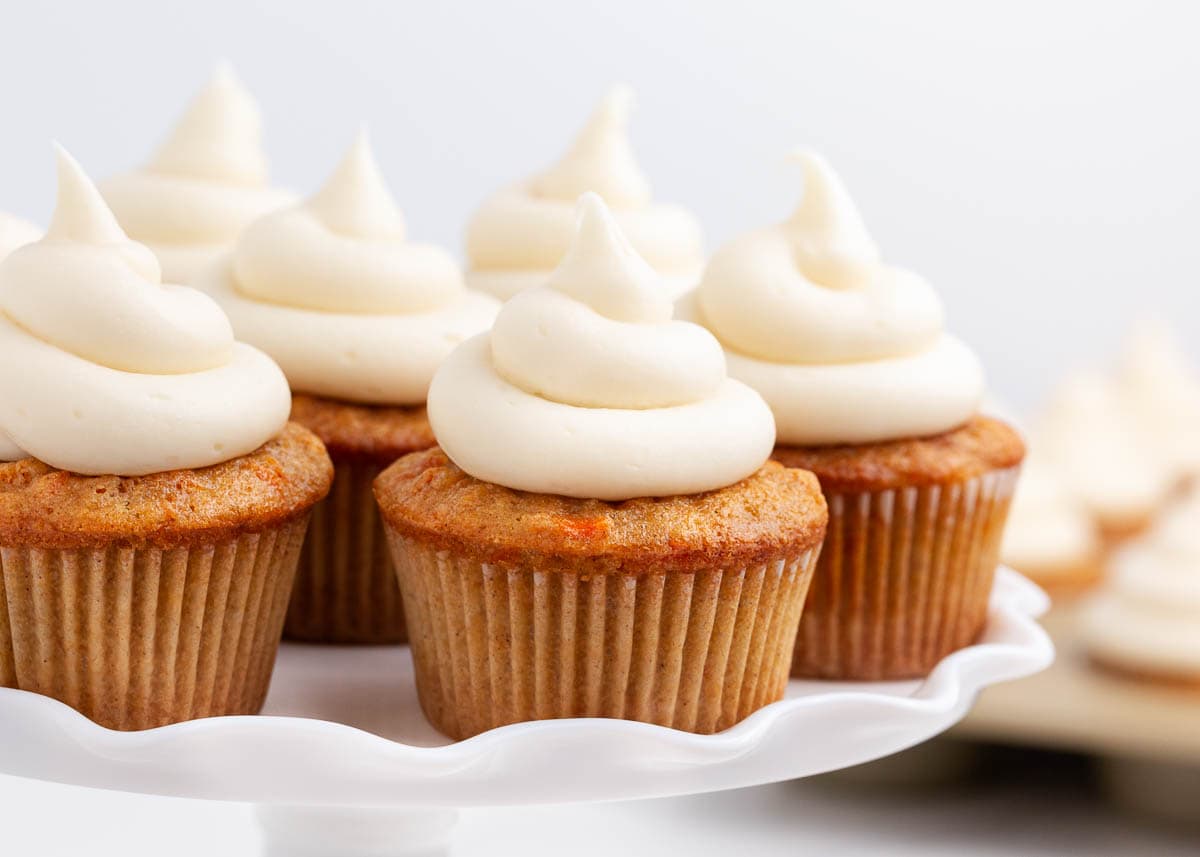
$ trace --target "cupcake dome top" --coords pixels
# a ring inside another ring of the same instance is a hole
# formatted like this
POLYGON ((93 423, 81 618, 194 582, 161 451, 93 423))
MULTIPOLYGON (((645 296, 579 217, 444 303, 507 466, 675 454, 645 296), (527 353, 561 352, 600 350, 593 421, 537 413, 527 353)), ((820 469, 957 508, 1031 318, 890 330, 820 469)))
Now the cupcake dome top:
POLYGON ((342 162, 319 191, 301 204, 272 212, 252 224, 240 238, 230 259, 209 269, 197 284, 223 304, 239 337, 265 350, 278 361, 296 392, 377 405, 417 405, 423 403, 435 369, 457 344, 489 327, 500 305, 489 296, 467 290, 456 262, 440 247, 407 241, 404 220, 386 185, 364 132, 359 134, 342 162))
POLYGON ((589 191, 601 195, 634 248, 661 276, 658 286, 674 298, 694 285, 703 264, 702 233, 697 219, 682 207, 653 202, 651 188, 634 157, 627 131, 633 96, 628 87, 617 87, 608 93, 564 157, 549 169, 489 197, 471 219, 467 229, 466 250, 469 262, 468 284, 506 299, 525 288, 540 285, 566 254, 574 235, 574 207, 579 195, 589 191))
POLYGON ((589 192, 580 199, 577 234, 561 264, 541 286, 518 295, 501 309, 493 331, 464 343, 442 364, 429 391, 429 417, 439 444, 457 465, 476 478, 523 491, 605 500, 698 493, 730 485, 758 470, 774 443, 774 425, 768 408, 756 392, 727 377, 720 344, 700 326, 671 319, 673 306, 649 265, 633 250, 601 197, 589 192))
POLYGON ((9 253, 24 245, 38 240, 42 234, 41 230, 33 224, 19 217, 0 211, 0 260, 4 259, 9 253))
POLYGON ((110 178, 99 186, 126 233, 151 247, 159 257, 166 278, 173 282, 186 282, 221 254, 254 219, 293 200, 292 194, 269 187, 258 105, 226 62, 219 65, 205 88, 196 96, 163 145, 143 168, 110 178))
POLYGON ((7 461, 32 456, 56 468, 86 475, 138 476, 161 471, 209 466, 249 453, 277 434, 286 423, 290 401, 285 379, 277 366, 259 351, 235 341, 228 320, 214 301, 190 288, 163 284, 158 260, 148 248, 127 238, 93 184, 69 155, 58 149, 58 204, 45 237, 14 252, 0 266, 0 364, 22 368, 0 377, 0 433, 8 439, 2 451, 7 461))
POLYGON ((731 374, 756 388, 774 409, 781 443, 795 445, 864 443, 936 434, 961 426, 977 409, 985 389, 979 361, 962 342, 944 333, 942 305, 928 283, 913 273, 884 264, 847 190, 822 158, 804 151, 797 156, 804 170, 804 193, 796 212, 785 222, 738 237, 716 251, 688 308, 725 344, 731 374))

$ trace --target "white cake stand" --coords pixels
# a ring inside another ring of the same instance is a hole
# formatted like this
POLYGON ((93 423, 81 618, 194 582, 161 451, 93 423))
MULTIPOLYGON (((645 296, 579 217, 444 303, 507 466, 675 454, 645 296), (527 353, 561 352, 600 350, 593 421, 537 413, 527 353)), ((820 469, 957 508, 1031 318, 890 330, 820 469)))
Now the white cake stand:
POLYGON ((993 594, 988 626, 980 643, 945 658, 925 680, 887 683, 790 682, 786 697, 721 734, 705 736, 621 720, 579 719, 514 724, 453 744, 426 724, 417 702, 407 647, 352 648, 285 645, 281 650, 264 716, 210 718, 130 734, 103 729, 56 700, 20 691, 0 689, 0 773, 82 786, 155 795, 256 803, 266 832, 267 853, 273 857, 373 857, 439 853, 451 834, 455 808, 635 799, 716 791, 814 775, 889 755, 930 738, 960 721, 984 686, 1033 674, 1051 664, 1055 649, 1035 620, 1049 605, 1044 593, 1014 572, 1001 568, 993 594))

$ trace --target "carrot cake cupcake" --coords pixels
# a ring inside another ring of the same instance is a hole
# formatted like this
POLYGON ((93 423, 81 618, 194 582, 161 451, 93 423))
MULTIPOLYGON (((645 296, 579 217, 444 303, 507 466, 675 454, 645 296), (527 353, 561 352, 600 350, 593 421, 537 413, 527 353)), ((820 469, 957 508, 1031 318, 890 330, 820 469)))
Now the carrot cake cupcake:
POLYGON ((897 679, 924 675, 948 653, 974 642, 984 627, 1005 516, 1024 450, 1018 434, 1002 422, 976 414, 985 388, 980 364, 965 344, 943 332, 943 308, 930 286, 917 275, 884 264, 845 188, 822 158, 803 152, 804 196, 796 212, 784 223, 734 239, 716 252, 687 308, 724 343, 730 374, 758 390, 773 409, 778 429, 777 461, 816 472, 829 505, 829 529, 798 638, 794 674, 831 679, 897 679))
POLYGON ((228 251, 245 226, 263 214, 294 201, 292 194, 268 186, 266 162, 261 143, 261 122, 257 103, 237 79, 228 63, 220 63, 207 86, 197 95, 166 141, 143 168, 102 181, 100 189, 124 229, 133 239, 151 248, 159 259, 166 282, 185 283, 228 251))
POLYGON ((631 244, 660 276, 659 282, 672 299, 695 286, 704 262, 701 228, 695 217, 683 207, 654 202, 648 182, 636 162, 629 143, 627 129, 633 91, 623 86, 610 91, 563 159, 546 171, 492 195, 472 217, 467 230, 468 284, 505 300, 525 288, 541 285, 564 257, 574 233, 574 207, 582 192, 597 192, 610 208, 631 244))
POLYGON ((406 456, 382 474, 375 486, 404 593, 421 705, 436 728, 457 739, 526 719, 594 716, 632 719, 703 733, 724 729, 783 695, 797 623, 827 516, 814 476, 767 462, 775 437, 770 411, 756 392, 726 376, 721 346, 699 326, 672 320, 672 304, 651 268, 634 252, 597 195, 583 197, 577 237, 562 263, 541 287, 525 291, 502 308, 493 331, 460 345, 440 368, 430 389, 428 415, 441 447, 406 456))
POLYGON ((38 240, 41 236, 41 231, 33 224, 23 219, 0 211, 0 260, 2 260, 14 250, 24 245, 38 240))
POLYGON ((374 478, 400 456, 434 445, 423 403, 435 368, 458 343, 489 328, 500 305, 493 297, 465 289, 460 268, 442 248, 407 240, 404 220, 388 190, 363 132, 323 188, 303 203, 268 215, 248 227, 231 256, 198 279, 198 285, 222 303, 238 337, 268 352, 283 368, 294 392, 292 419, 314 431, 326 445, 337 469, 331 496, 314 511, 285 628, 287 637, 319 642, 392 643, 405 641, 404 614, 372 490, 374 478))
POLYGON ((1193 491, 1165 514, 1147 535, 1123 548, 1114 559, 1112 577, 1087 608, 1083 617, 1083 635, 1086 648, 1094 662, 1102 667, 1138 680, 1200 688, 1200 492, 1193 491))
POLYGON ((288 421, 289 394, 283 374, 263 353, 237 342, 219 306, 196 290, 161 283, 159 262, 146 247, 129 241, 80 167, 60 150, 58 205, 45 239, 18 249, 0 265, 0 365, 21 369, 0 373, 0 617, 0 685, 54 696, 110 729, 142 729, 202 716, 257 712, 265 697, 309 509, 328 491, 333 469, 317 438, 288 421))
POLYGON ((1103 578, 1104 552, 1097 528, 1086 507, 1070 493, 1053 466, 1040 454, 1032 454, 1024 461, 1005 529, 1000 554, 1001 561, 1020 572, 1048 591, 1056 601, 1073 596, 1092 587, 1103 578))

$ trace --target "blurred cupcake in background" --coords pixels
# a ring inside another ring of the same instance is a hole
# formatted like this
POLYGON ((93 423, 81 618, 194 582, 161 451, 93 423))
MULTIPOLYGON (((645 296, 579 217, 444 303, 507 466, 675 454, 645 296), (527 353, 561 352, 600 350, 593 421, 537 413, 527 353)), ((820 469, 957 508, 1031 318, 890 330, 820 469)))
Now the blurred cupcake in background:
POLYGON ((32 223, 19 217, 0 211, 0 260, 19 247, 34 242, 41 237, 42 233, 40 229, 32 223))
POLYGON ((1177 483, 1177 471, 1168 465, 1160 451, 1142 440, 1130 408, 1126 405, 1114 381, 1097 371, 1079 371, 1069 376, 1054 393, 1048 405, 1034 422, 1030 442, 1061 475, 1068 493, 1079 499, 1093 517, 1105 543, 1111 546, 1145 531, 1170 497, 1177 483))
POLYGON ((467 230, 468 284, 505 300, 528 287, 541 285, 564 257, 574 234, 575 205, 580 195, 590 191, 601 195, 633 247, 661 277, 661 286, 672 299, 696 286, 704 261, 702 230, 695 216, 680 206, 653 202, 651 188, 633 156, 627 129, 634 94, 628 87, 617 87, 608 93, 564 157, 551 168, 492 195, 471 218, 467 230))
POLYGON ((168 138, 144 167, 103 181, 99 188, 127 234, 152 249, 162 265, 164 279, 170 282, 188 282, 204 268, 227 252, 244 228, 263 214, 294 201, 292 194, 269 186, 266 160, 261 145, 261 120, 257 103, 236 77, 229 63, 220 63, 206 87, 193 100, 168 138))
POLYGON ((236 340, 218 304, 193 289, 162 283, 159 263, 149 249, 128 239, 79 165, 60 150, 58 204, 45 238, 14 251, 0 265, 0 421, 0 676, 0 684, 57 698, 110 729, 145 729, 196 717, 256 713, 264 703, 309 510, 328 492, 333 468, 317 437, 288 420, 289 394, 284 374, 265 354, 236 340))
POLYGON ((405 641, 404 611, 371 487, 377 475, 400 456, 435 444, 424 405, 434 371, 457 344, 489 328, 500 305, 493 297, 466 289, 458 263, 442 248, 407 240, 405 221, 382 176, 364 130, 322 188, 303 203, 268 214, 245 230, 232 255, 196 281, 225 308, 239 337, 269 353, 283 368, 293 390, 292 419, 315 432, 327 446, 337 472, 331 496, 316 508, 302 557, 285 632, 291 638, 320 642, 393 643, 405 641))
POLYGON ((823 159, 803 151, 804 193, 798 209, 785 222, 738 237, 716 251, 695 294, 683 301, 683 311, 707 326, 725 346, 730 374, 759 391, 774 411, 778 432, 775 460, 816 473, 829 505, 829 527, 797 639, 793 675, 830 679, 885 680, 924 676, 946 655, 975 641, 984 629, 1004 522, 1024 450, 1019 434, 1003 422, 978 413, 984 390, 983 370, 969 347, 944 331, 943 307, 930 285, 919 276, 884 263, 845 187, 823 159))
POLYGON ((1102 579, 1104 567, 1104 553, 1097 528, 1088 510, 1067 488, 1051 463, 1035 451, 1024 462, 1007 521, 1000 553, 1001 561, 1025 575, 1046 590, 1056 600, 1067 598, 1092 587, 1102 579))
POLYGON ((1123 548, 1114 558, 1110 580, 1096 596, 1083 615, 1083 635, 1087 651, 1096 665, 1141 680, 1200 687, 1200 492, 1194 490, 1171 507, 1147 535, 1123 548))
POLYGON ((1164 321, 1146 319, 1135 325, 1118 358, 1115 376, 1117 391, 1129 416, 1134 433, 1141 446, 1161 458, 1177 485, 1183 486, 1200 474, 1200 378, 1184 354, 1170 327, 1164 321))

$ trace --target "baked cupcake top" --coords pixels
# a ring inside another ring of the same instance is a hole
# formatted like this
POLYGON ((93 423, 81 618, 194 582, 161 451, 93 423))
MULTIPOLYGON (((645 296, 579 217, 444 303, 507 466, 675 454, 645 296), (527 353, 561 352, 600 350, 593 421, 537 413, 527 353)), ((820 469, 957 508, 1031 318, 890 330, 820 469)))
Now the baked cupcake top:
POLYGON ((702 233, 697 219, 683 207, 653 202, 650 186, 634 158, 627 132, 633 91, 620 86, 608 93, 563 159, 547 170, 499 192, 484 202, 467 227, 468 284, 505 299, 526 288, 540 285, 563 258, 574 236, 574 207, 579 196, 588 191, 598 193, 609 206, 632 246, 660 275, 660 286, 673 298, 694 287, 703 265, 702 233))
POLYGON ((164 144, 144 167, 100 183, 101 191, 123 228, 136 240, 149 246, 158 257, 167 281, 185 283, 226 251, 248 224, 265 213, 293 201, 291 193, 269 187, 266 162, 261 143, 261 119, 256 101, 237 79, 228 63, 219 64, 207 86, 197 95, 164 144))
POLYGON ((1069 572, 1080 564, 1098 560, 1100 548, 1099 533, 1085 505, 1070 492, 1050 462, 1041 454, 1033 453, 1024 461, 1007 520, 1001 550, 1001 561, 1023 572, 1047 576, 1057 570, 1069 572))
POLYGON ((404 220, 385 184, 364 132, 359 134, 344 160, 318 192, 299 205, 276 211, 253 223, 238 241, 231 258, 211 268, 196 282, 223 305, 239 337, 267 351, 282 367, 295 391, 346 401, 382 405, 418 405, 424 402, 435 369, 457 344, 489 327, 500 305, 489 296, 466 289, 459 268, 448 253, 435 246, 407 241, 404 220))
POLYGON ((1057 389, 1032 429, 1033 444, 1054 461, 1069 490, 1082 501, 1101 524, 1120 528, 1143 523, 1161 507, 1176 484, 1174 473, 1157 450, 1150 449, 1140 440, 1130 412, 1111 380, 1099 372, 1081 371, 1071 375, 1057 389))
POLYGON ((1137 325, 1128 339, 1118 361, 1115 379, 1117 390, 1130 415, 1133 428, 1141 445, 1157 454, 1181 481, 1200 472, 1200 380, 1184 354, 1168 325, 1160 321, 1145 319, 1137 325))
POLYGON ((163 284, 158 260, 148 248, 128 240, 93 184, 69 155, 58 149, 58 203, 45 238, 14 251, 0 266, 0 365, 20 368, 0 373, 0 459, 33 457, 57 469, 83 474, 132 476, 213 465, 247 454, 278 434, 288 419, 290 400, 285 378, 268 356, 235 340, 228 321, 216 303, 195 289, 163 284))
POLYGON ((1114 559, 1110 580, 1085 613, 1085 636, 1089 650, 1106 660, 1137 670, 1200 676, 1200 493, 1193 492, 1166 513, 1146 536, 1124 548, 1114 559))
POLYGON ((673 304, 650 266, 635 252, 599 195, 588 193, 580 199, 577 232, 564 259, 542 286, 523 292, 503 306, 491 333, 473 338, 455 350, 439 369, 429 390, 428 415, 439 444, 459 467, 478 479, 525 491, 604 500, 691 494, 729 485, 755 472, 767 459, 775 438, 770 410, 754 390, 727 377, 721 345, 702 327, 672 319, 673 304))
POLYGON ((944 332, 942 304, 927 282, 913 273, 884 264, 846 189, 823 159, 804 151, 798 155, 804 171, 804 193, 797 211, 785 222, 737 238, 717 250, 706 269, 697 292, 685 301, 684 312, 711 329, 726 348, 730 374, 756 388, 773 408, 781 445, 855 444, 934 435, 964 424, 976 412, 984 392, 983 374, 977 358, 963 343, 944 332))
POLYGON ((0 211, 0 261, 19 247, 37 240, 41 237, 41 230, 33 224, 19 217, 0 211))

